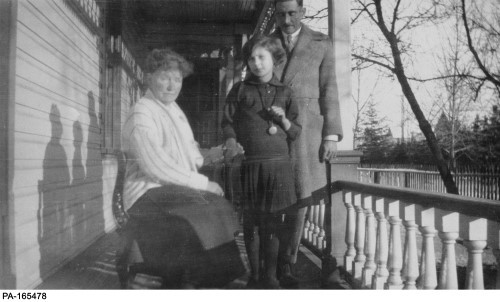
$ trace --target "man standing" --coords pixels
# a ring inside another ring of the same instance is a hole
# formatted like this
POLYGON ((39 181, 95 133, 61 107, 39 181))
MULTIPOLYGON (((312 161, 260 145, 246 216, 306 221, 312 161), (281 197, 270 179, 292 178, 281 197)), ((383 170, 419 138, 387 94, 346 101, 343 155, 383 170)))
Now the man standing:
MULTIPOLYGON (((298 123, 302 125, 302 134, 291 146, 291 151, 295 166, 296 186, 300 205, 307 205, 314 200, 326 200, 326 169, 324 161, 333 159, 336 155, 336 143, 341 140, 343 135, 340 114, 337 84, 335 77, 335 68, 333 44, 331 39, 326 35, 312 30, 301 22, 306 10, 303 6, 303 0, 275 0, 275 18, 277 30, 270 35, 281 40, 287 52, 287 60, 275 69, 278 77, 284 84, 291 86, 294 91, 299 109, 298 123)), ((280 285, 285 288, 292 288, 297 287, 298 281, 292 274, 292 267, 296 261, 298 248, 304 227, 306 207, 302 207, 295 211, 286 215, 286 224, 291 237, 286 245, 281 248, 281 272, 280 285)))

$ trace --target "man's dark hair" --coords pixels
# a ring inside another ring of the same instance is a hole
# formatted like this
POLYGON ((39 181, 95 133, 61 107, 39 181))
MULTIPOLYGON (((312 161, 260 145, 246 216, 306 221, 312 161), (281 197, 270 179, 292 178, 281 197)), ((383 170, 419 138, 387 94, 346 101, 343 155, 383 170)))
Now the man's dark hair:
POLYGON ((254 49, 258 47, 262 47, 270 52, 273 58, 275 66, 282 63, 286 55, 286 52, 283 47, 280 40, 276 38, 260 35, 258 35, 251 38, 244 46, 242 52, 244 63, 247 64, 254 49))
MULTIPOLYGON (((274 0, 274 5, 275 7, 277 3, 280 2, 295 1, 293 0, 274 0)), ((303 0, 295 0, 300 7, 304 6, 303 5, 303 0)))

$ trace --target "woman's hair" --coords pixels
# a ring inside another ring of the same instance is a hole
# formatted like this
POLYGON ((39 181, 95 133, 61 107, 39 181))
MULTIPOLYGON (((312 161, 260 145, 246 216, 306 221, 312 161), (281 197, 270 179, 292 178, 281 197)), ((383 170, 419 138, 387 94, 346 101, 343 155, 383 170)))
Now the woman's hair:
POLYGON ((248 61, 250 58, 252 53, 257 47, 261 47, 269 51, 273 58, 275 66, 282 63, 286 55, 286 53, 279 39, 265 36, 253 36, 244 46, 242 52, 244 62, 248 65, 248 61))
POLYGON ((165 70, 173 70, 171 69, 179 70, 184 78, 192 74, 193 70, 193 64, 189 62, 182 56, 169 48, 162 49, 153 49, 146 59, 146 73, 153 73, 160 69, 165 70))

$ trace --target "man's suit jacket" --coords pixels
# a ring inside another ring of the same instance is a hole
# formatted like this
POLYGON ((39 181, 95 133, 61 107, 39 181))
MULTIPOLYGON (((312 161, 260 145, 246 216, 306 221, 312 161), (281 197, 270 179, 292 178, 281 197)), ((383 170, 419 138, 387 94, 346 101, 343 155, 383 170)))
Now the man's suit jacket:
MULTIPOLYGON (((318 151, 323 138, 328 135, 337 134, 341 140, 343 134, 341 120, 337 84, 335 76, 335 67, 333 43, 327 35, 314 31, 303 24, 298 38, 292 51, 288 56, 286 61, 275 67, 275 72, 279 79, 294 90, 294 96, 299 107, 299 116, 298 123, 302 125, 302 133, 297 140, 291 144, 291 154, 294 159, 298 197, 304 202, 309 201, 312 196, 318 194, 318 198, 323 198, 325 194, 326 176, 325 165, 320 163, 318 151)), ((286 49, 282 34, 279 29, 270 35, 281 40, 284 48, 286 49)))

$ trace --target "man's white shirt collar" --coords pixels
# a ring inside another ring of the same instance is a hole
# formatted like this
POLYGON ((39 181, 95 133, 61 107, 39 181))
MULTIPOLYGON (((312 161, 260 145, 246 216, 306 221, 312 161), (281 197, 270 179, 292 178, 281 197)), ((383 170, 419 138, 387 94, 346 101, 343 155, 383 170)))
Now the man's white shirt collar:
MULTIPOLYGON (((302 28, 302 25, 297 31, 291 34, 292 38, 292 41, 295 43, 297 41, 298 35, 299 35, 302 28)), ((282 31, 282 35, 283 35, 285 41, 288 39, 286 39, 288 35, 289 34, 287 34, 282 31)))

